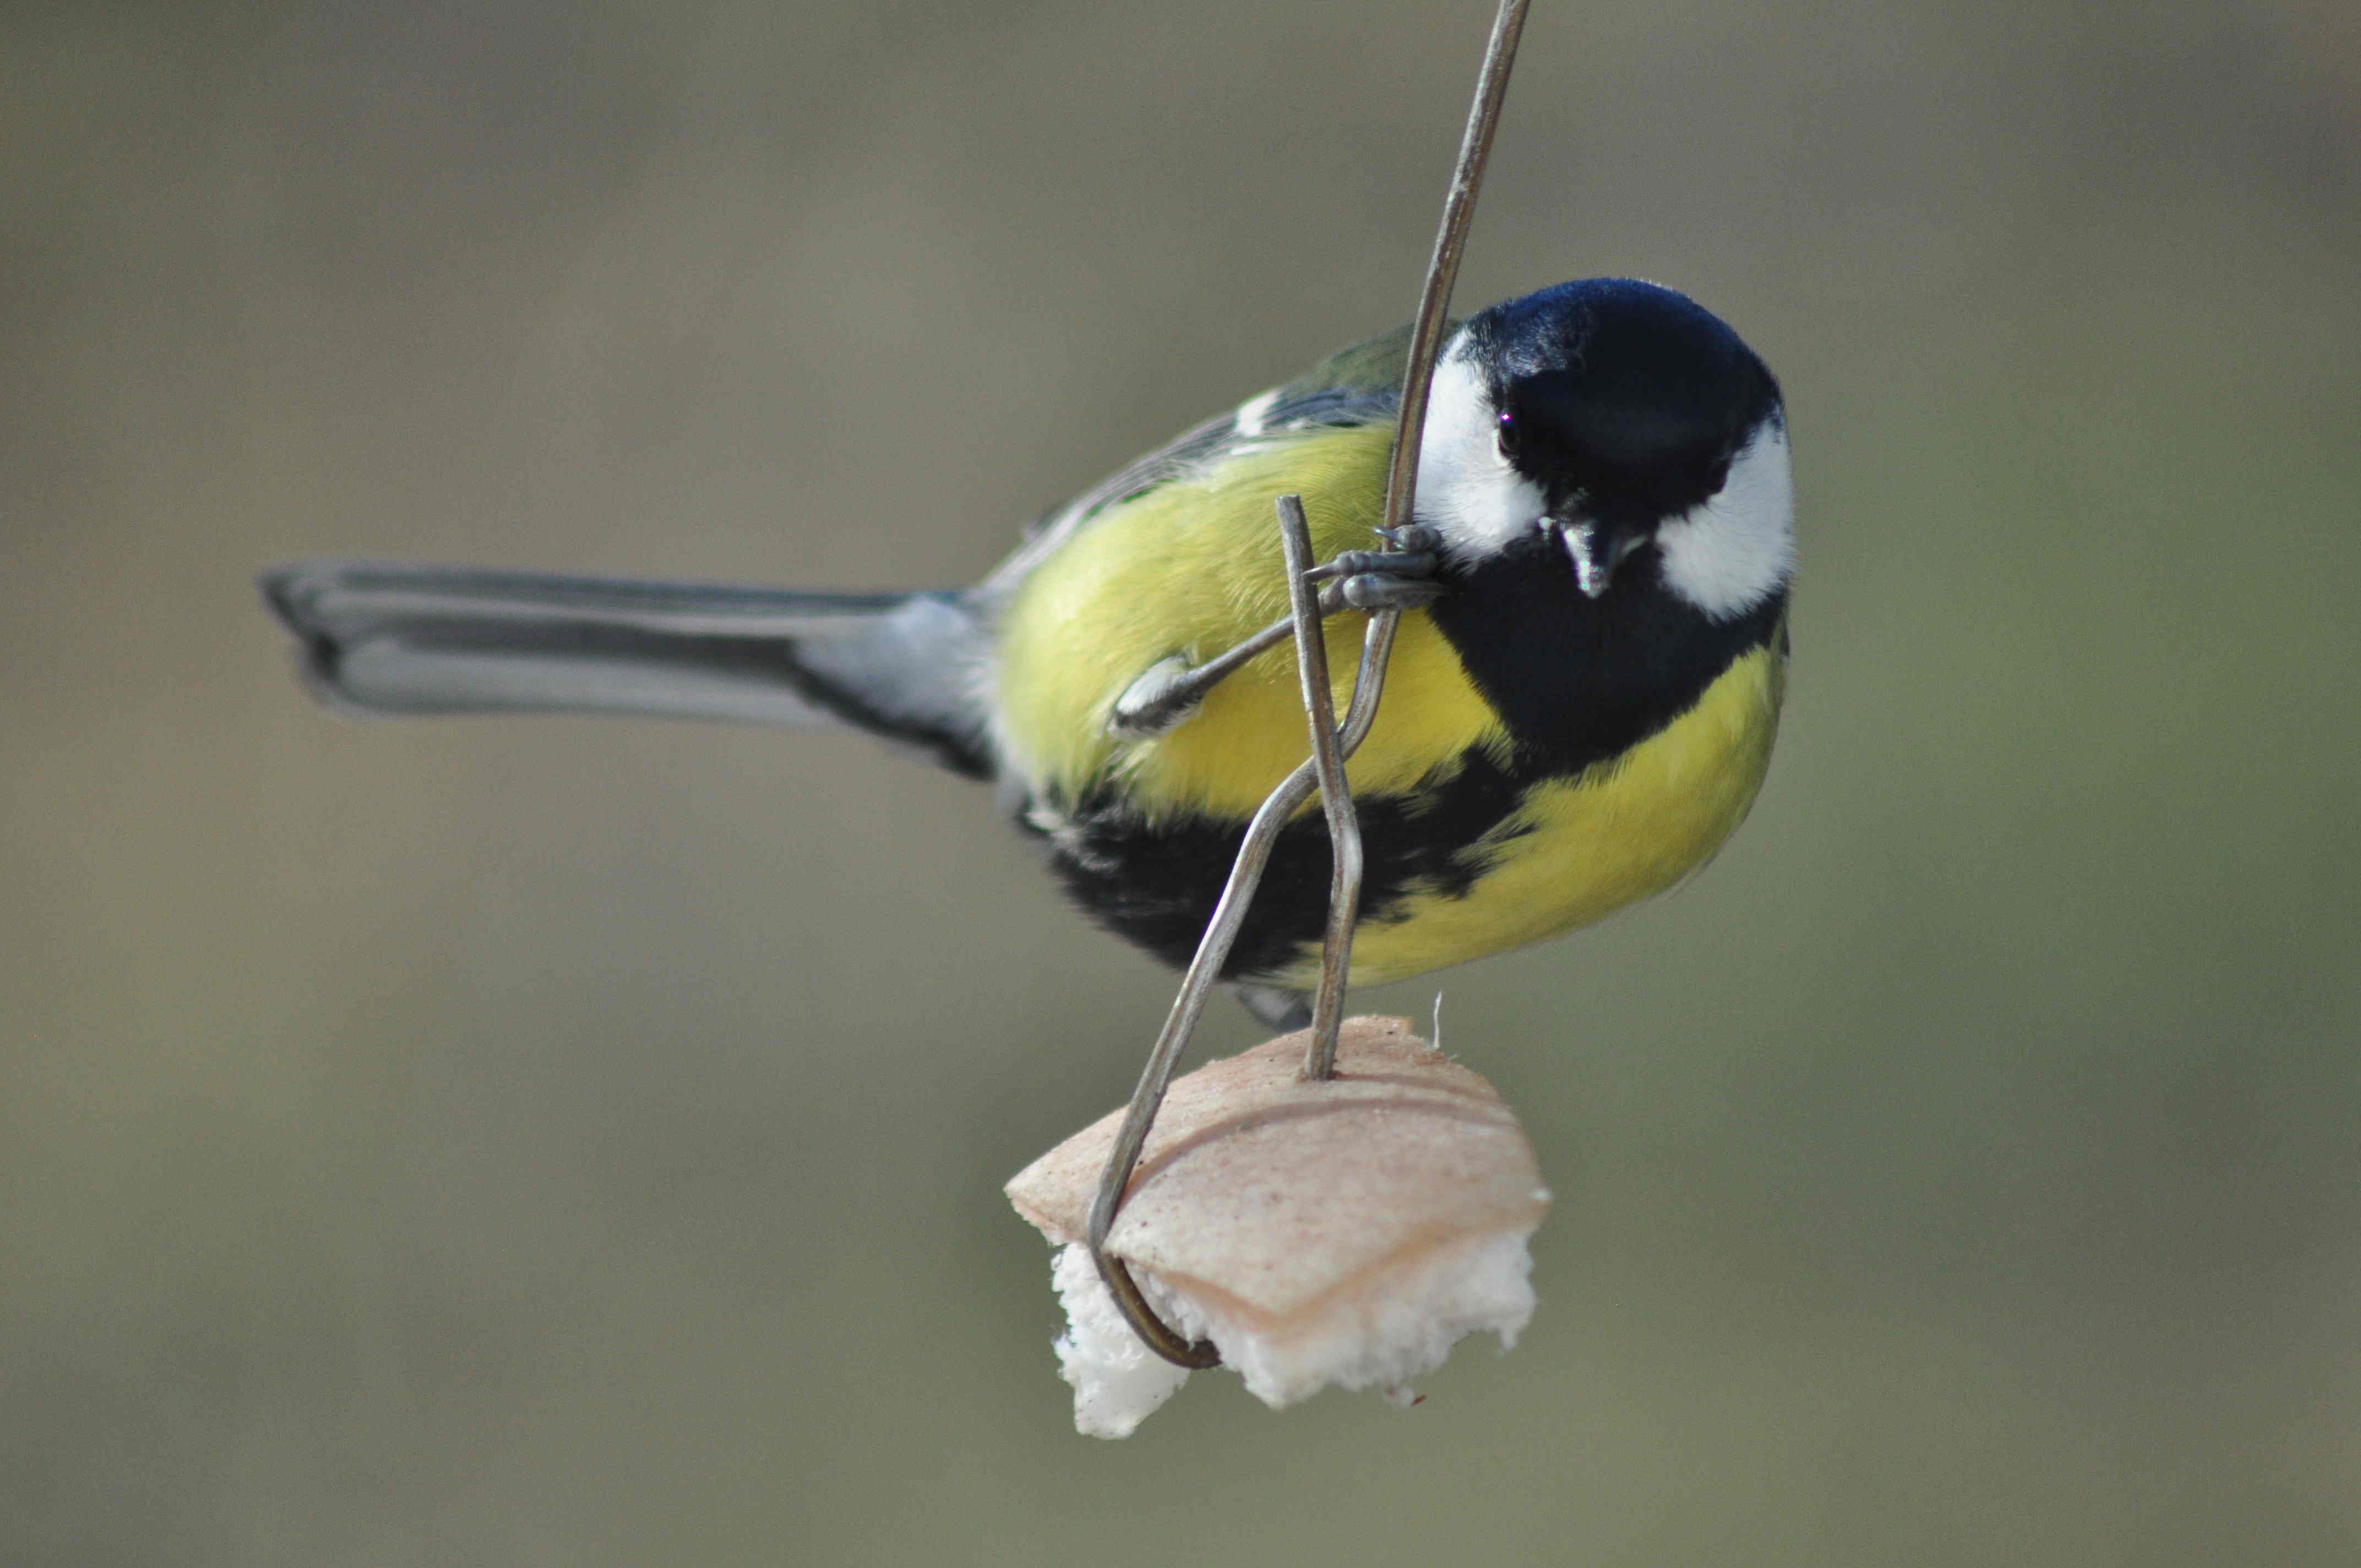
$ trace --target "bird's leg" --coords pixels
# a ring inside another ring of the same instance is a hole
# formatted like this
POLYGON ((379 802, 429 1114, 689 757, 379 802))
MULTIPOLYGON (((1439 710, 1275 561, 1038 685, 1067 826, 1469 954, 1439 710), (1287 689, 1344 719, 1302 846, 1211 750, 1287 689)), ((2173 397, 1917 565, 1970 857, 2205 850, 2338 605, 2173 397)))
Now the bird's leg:
MULTIPOLYGON (((1422 525, 1411 524, 1391 532, 1378 530, 1388 550, 1345 552, 1306 575, 1322 585, 1318 606, 1323 618, 1342 610, 1410 609, 1433 603, 1446 590, 1434 575, 1439 565, 1439 536, 1422 525)), ((1290 637, 1290 620, 1284 617, 1203 663, 1191 665, 1183 654, 1171 654, 1150 666, 1116 698, 1108 720, 1109 731, 1126 740, 1150 739, 1165 733, 1188 718, 1215 685, 1256 657, 1290 637)))

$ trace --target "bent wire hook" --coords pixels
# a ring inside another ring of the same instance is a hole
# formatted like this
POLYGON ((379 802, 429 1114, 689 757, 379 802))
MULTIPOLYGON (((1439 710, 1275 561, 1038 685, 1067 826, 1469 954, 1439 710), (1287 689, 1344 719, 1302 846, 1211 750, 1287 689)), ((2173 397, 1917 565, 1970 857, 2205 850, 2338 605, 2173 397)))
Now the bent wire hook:
MULTIPOLYGON (((1105 1243, 1169 1083, 1241 927, 1281 828, 1316 788, 1322 793, 1334 855, 1330 910, 1304 1078, 1331 1079, 1363 872, 1360 835, 1345 774, 1345 762, 1367 736, 1374 721, 1400 611, 1385 608, 1370 613, 1352 699, 1341 727, 1334 720, 1309 532, 1299 497, 1289 495, 1278 499, 1301 687, 1312 737, 1312 757, 1278 786, 1257 811, 1125 1114, 1090 1210, 1087 1240, 1096 1267, 1127 1321, 1156 1354, 1183 1367, 1201 1369, 1219 1365, 1219 1353, 1210 1343, 1186 1341, 1156 1315, 1123 1262, 1105 1251, 1105 1243)), ((1502 0, 1494 22, 1413 327, 1389 473, 1383 530, 1389 538, 1410 522, 1428 394, 1449 302, 1530 0, 1502 0)))

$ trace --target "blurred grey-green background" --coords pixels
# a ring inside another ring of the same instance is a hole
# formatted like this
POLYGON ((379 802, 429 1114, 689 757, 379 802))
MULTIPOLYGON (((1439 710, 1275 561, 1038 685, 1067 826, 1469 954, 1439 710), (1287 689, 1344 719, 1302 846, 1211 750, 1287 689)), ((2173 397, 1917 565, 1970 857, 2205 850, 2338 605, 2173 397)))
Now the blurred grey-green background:
MULTIPOLYGON (((1737 324, 1786 381, 1807 531, 1787 733, 1754 820, 1689 890, 1583 937, 1364 999, 1424 1016, 1523 1112, 1561 1202, 1536 1245, 1543 1312, 1512 1356, 1467 1344, 1414 1414, 1339 1394, 1277 1416, 1211 1376, 1121 1445, 1071 1433, 1042 1246, 997 1198, 1005 1176, 1126 1092, 1169 979, 1063 910, 982 791, 847 738, 598 721, 342 723, 302 698, 249 584, 266 560, 331 552, 850 587, 969 579, 1041 508, 1198 417, 1409 313, 1486 19, 1481 4, 15 4, 0 15, 0 1560, 11 1563, 2348 1563, 2361 1559, 2361 27, 2346 3, 1541 6, 1459 295, 1469 305, 1575 275, 1631 271, 1686 288, 1737 324)), ((1212 1047, 1255 1037, 1224 1008, 1212 1047)))

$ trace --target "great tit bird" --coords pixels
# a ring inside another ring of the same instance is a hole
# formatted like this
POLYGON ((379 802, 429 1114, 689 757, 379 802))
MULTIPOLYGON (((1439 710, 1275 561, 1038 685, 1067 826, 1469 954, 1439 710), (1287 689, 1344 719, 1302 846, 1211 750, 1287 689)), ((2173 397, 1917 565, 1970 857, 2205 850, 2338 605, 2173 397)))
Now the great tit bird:
MULTIPOLYGON (((1301 495, 1319 553, 1354 574, 1328 647, 1340 709, 1349 696, 1366 609, 1404 609, 1376 725, 1348 767, 1368 866, 1350 974, 1359 983, 1401 979, 1559 934, 1673 885, 1708 859, 1745 817, 1765 774, 1782 701, 1795 546, 1788 443, 1777 381, 1730 326, 1680 293, 1633 280, 1568 282, 1486 309, 1453 329, 1434 373, 1410 531, 1373 551, 1409 340, 1407 328, 1364 343, 1193 429, 1046 517, 985 582, 963 590, 844 595, 344 562, 291 563, 263 574, 267 602, 296 636, 313 689, 337 706, 373 713, 593 712, 855 728, 917 748, 959 773, 994 782, 1072 898, 1098 923, 1177 967, 1191 958, 1253 811, 1309 750, 1290 645, 1278 644, 1183 704, 1162 700, 1178 682, 1288 612, 1274 499, 1301 495)), ((1291 1015, 1317 974, 1330 879, 1325 827, 1315 805, 1285 828, 1224 975, 1267 1021, 1291 1015)))

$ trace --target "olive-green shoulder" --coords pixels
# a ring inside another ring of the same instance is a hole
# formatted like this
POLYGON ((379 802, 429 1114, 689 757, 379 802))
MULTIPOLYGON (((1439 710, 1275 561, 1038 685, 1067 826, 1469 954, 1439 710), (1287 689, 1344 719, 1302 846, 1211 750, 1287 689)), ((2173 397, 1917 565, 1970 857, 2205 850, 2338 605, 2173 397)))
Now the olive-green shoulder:
POLYGON ((1302 428, 1306 426, 1368 423, 1393 417, 1399 407, 1411 330, 1408 324, 1346 347, 1276 389, 1260 413, 1264 429, 1302 428))
POLYGON ((1294 378, 1206 422, 1143 456, 1038 521, 1019 547, 975 592, 987 602, 1003 598, 1039 564, 1113 508, 1137 500, 1179 478, 1206 470, 1287 432, 1359 427, 1391 420, 1397 415, 1411 330, 1406 325, 1346 347, 1294 378))

